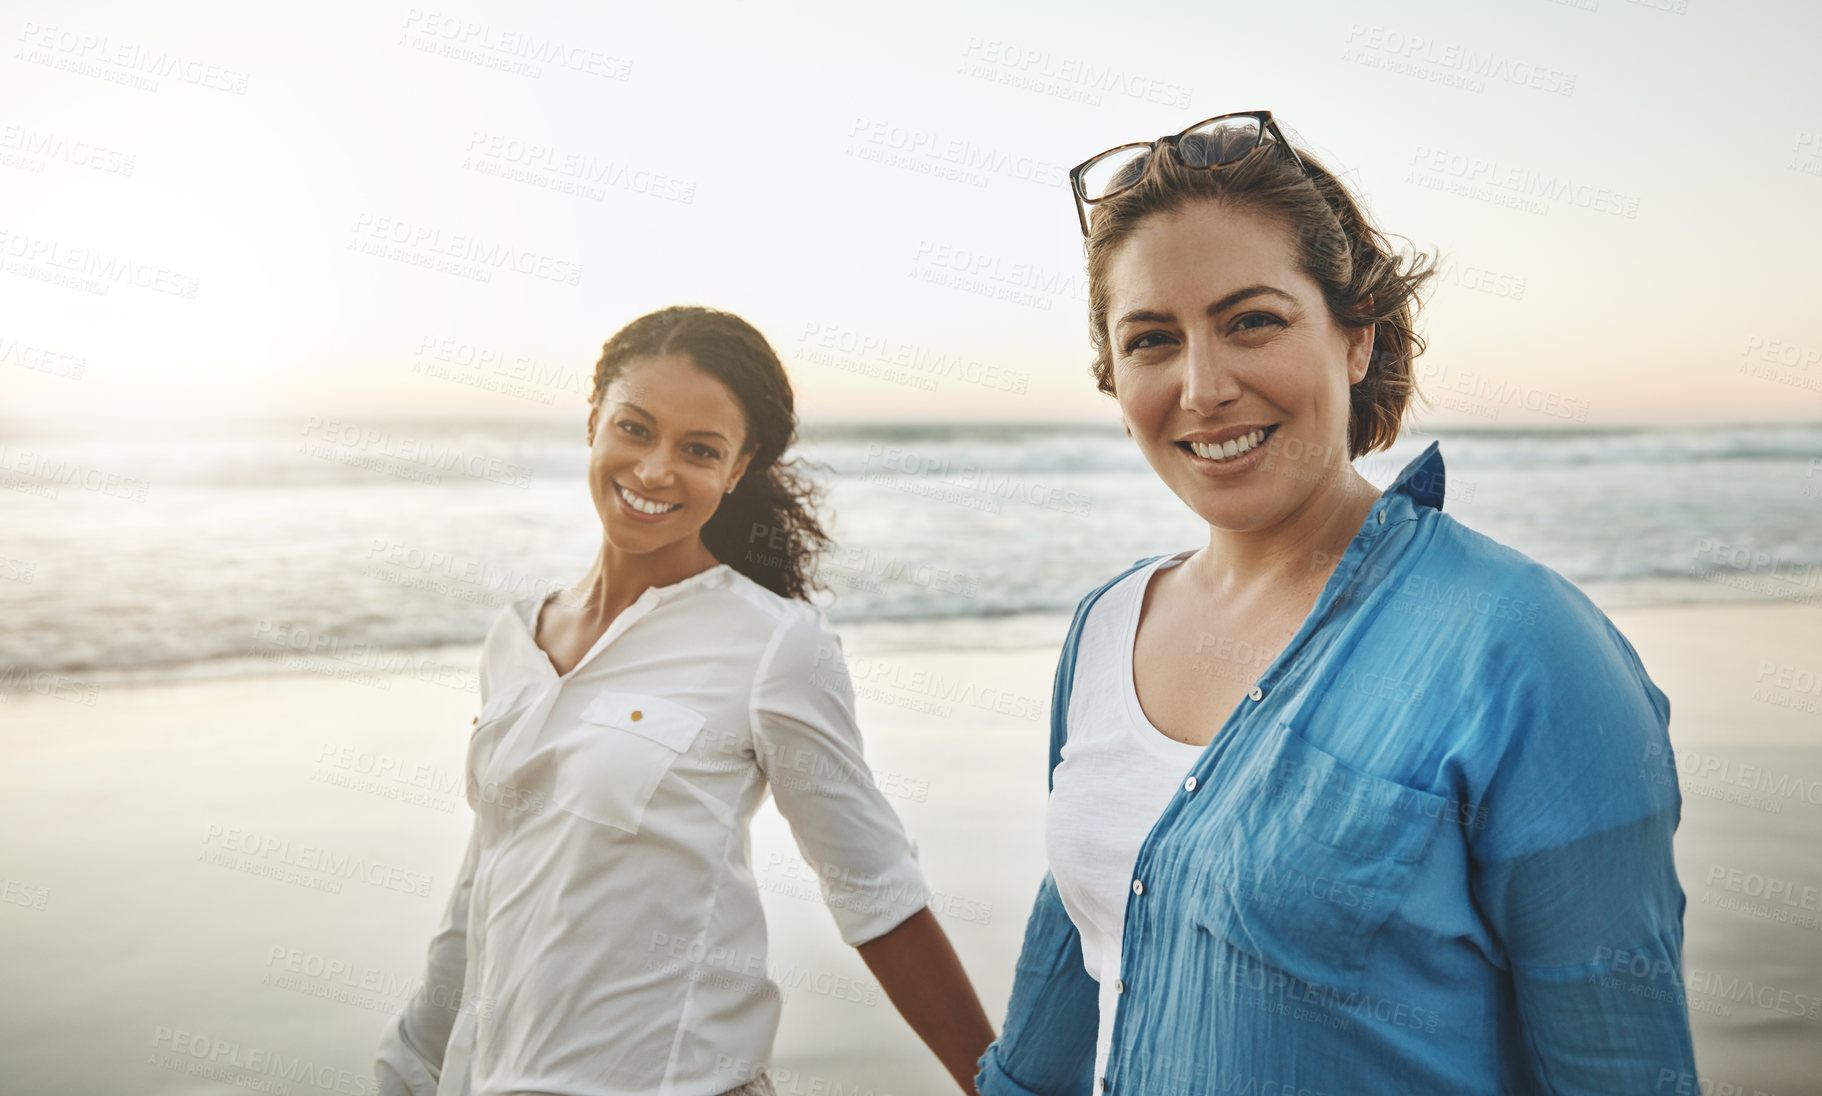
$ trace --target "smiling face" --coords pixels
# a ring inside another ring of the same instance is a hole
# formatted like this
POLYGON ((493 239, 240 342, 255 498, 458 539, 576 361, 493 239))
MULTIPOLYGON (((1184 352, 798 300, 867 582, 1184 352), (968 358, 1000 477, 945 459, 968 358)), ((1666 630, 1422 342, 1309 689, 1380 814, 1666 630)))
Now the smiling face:
POLYGON ((666 355, 630 359, 607 387, 600 402, 591 408, 588 420, 590 490, 608 542, 623 551, 643 553, 694 541, 748 464, 745 415, 729 388, 685 355, 666 355))
POLYGON ((1289 235, 1277 221, 1198 200, 1177 211, 1150 215, 1120 247, 1108 267, 1108 334, 1116 396, 1138 446, 1164 482, 1210 525, 1240 533, 1272 527, 1346 481, 1349 387, 1365 377, 1374 328, 1343 328, 1333 322, 1317 283, 1296 268, 1289 235))

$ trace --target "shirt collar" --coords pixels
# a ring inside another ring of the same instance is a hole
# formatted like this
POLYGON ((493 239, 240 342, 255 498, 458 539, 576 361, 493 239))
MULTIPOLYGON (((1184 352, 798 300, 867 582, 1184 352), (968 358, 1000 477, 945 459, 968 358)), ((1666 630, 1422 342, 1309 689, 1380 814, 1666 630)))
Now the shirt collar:
POLYGON ((727 586, 735 573, 732 567, 725 563, 718 563, 711 567, 668 585, 650 587, 641 595, 655 602, 667 601, 686 592, 698 589, 709 589, 727 586))
POLYGON ((1367 520, 1367 530, 1375 531, 1390 523, 1415 516, 1419 506, 1441 511, 1444 501, 1445 471, 1438 440, 1432 440, 1423 452, 1409 462, 1390 485, 1381 493, 1380 500, 1367 520), (1382 510, 1385 516, 1383 522, 1376 517, 1382 510))
MULTIPOLYGON (((721 588, 730 585, 736 573, 730 565, 720 563, 671 584, 649 587, 613 619, 595 643, 566 676, 573 676, 613 639, 621 635, 642 617, 667 602, 695 590, 721 588)), ((537 646, 535 636, 537 618, 545 601, 556 594, 525 597, 515 603, 522 628, 515 631, 527 649, 527 653, 540 667, 554 677, 558 676, 546 652, 537 646)))
MULTIPOLYGON (((731 584, 736 574, 731 565, 720 563, 668 585, 648 587, 622 615, 632 611, 634 607, 644 606, 655 607, 693 590, 722 588, 731 584)), ((542 605, 560 590, 542 595, 533 595, 519 600, 519 616, 524 623, 528 634, 532 631, 542 605)))

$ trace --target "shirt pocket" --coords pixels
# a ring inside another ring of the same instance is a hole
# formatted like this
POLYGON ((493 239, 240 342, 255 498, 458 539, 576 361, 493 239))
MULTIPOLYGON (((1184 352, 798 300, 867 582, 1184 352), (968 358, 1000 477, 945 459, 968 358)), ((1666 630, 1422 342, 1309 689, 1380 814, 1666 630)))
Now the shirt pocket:
POLYGON ((496 689, 475 717, 471 731, 471 738, 476 738, 498 731, 494 724, 504 717, 514 714, 525 706, 523 702, 531 687, 527 684, 522 683, 509 687, 496 689))
POLYGON ((552 803, 573 815, 630 833, 638 833, 647 803, 678 757, 692 746, 707 717, 684 705, 653 694, 603 690, 580 711, 578 731, 556 751, 552 803))
POLYGON ((495 690, 474 719, 466 755, 465 794, 470 806, 478 811, 486 805, 499 805, 497 785, 483 778, 492 770, 495 753, 503 738, 527 708, 533 692, 530 684, 522 684, 495 690))
POLYGON ((495 689, 474 719, 474 726, 468 727, 468 783, 472 784, 479 774, 484 774, 494 759, 494 749, 519 716, 524 714, 533 686, 523 684, 495 689))
POLYGON ((1208 858, 1192 907, 1192 920, 1218 942, 1246 956, 1233 970, 1239 985, 1246 970, 1261 964, 1313 985, 1357 992, 1372 942, 1405 897, 1448 804, 1446 799, 1358 769, 1308 742, 1285 724, 1279 725, 1277 751, 1257 777, 1236 823, 1237 836, 1208 858))

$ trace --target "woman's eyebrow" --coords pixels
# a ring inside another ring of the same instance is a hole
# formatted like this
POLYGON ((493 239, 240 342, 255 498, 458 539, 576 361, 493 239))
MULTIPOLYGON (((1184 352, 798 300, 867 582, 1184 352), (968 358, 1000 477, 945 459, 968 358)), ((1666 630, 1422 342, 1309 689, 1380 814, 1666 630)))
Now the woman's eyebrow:
MULTIPOLYGON (((1289 293, 1275 287, 1263 284, 1255 284, 1231 292, 1210 305, 1206 310, 1206 315, 1213 316, 1252 296, 1265 295, 1277 296, 1292 304, 1296 304, 1296 298, 1289 293)), ((1171 322, 1175 320, 1175 314, 1146 309, 1136 309, 1125 314, 1119 319, 1118 324, 1157 322, 1171 322)))
MULTIPOLYGON (((686 436, 703 435, 719 438, 724 442, 731 445, 731 440, 718 431, 697 429, 685 432, 686 436)), ((630 409, 655 422, 656 418, 643 408, 630 401, 621 401, 619 406, 630 409)))

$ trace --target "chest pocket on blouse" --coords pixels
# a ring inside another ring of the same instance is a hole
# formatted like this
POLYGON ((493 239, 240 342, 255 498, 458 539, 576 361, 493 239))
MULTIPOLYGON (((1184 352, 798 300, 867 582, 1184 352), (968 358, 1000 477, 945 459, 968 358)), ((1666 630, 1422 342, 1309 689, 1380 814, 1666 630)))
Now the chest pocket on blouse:
POLYGON ((1278 748, 1241 813, 1238 838, 1210 859, 1191 910, 1196 926, 1241 954, 1229 975, 1236 988, 1281 994, 1287 991, 1274 969, 1318 987, 1332 987, 1344 993, 1359 990, 1366 957, 1374 939, 1409 890, 1419 864, 1445 813, 1446 799, 1352 767, 1280 724, 1278 748))
POLYGON ((479 810, 485 805, 502 806, 503 798, 499 785, 483 780, 482 775, 490 771, 494 754, 502 738, 530 705, 534 692, 528 684, 514 687, 495 690, 475 718, 467 750, 466 767, 466 796, 472 808, 479 810))
POLYGON ((495 690, 476 716, 471 731, 471 737, 485 737, 496 733, 500 729, 495 725, 505 717, 516 714, 525 707, 530 687, 524 684, 495 690))
POLYGON ((690 748, 707 717, 682 704, 651 694, 627 692, 600 692, 580 712, 578 729, 556 751, 552 801, 556 807, 583 818, 630 833, 638 833, 649 799, 679 756, 690 748))

